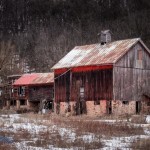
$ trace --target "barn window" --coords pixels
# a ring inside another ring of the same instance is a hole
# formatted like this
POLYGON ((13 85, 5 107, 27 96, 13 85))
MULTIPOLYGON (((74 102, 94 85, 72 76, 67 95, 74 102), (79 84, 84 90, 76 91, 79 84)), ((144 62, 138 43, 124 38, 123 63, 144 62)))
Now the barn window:
POLYGON ((12 106, 16 106, 16 100, 12 100, 10 104, 12 106))
POLYGON ((142 55, 142 51, 143 50, 139 49, 137 55, 137 60, 142 60, 143 54, 142 55))
POLYGON ((150 102, 147 102, 147 106, 150 106, 150 102))
POLYGON ((14 93, 17 93, 18 91, 18 89, 16 88, 14 88, 14 93))
POLYGON ((80 96, 81 100, 84 100, 84 87, 80 87, 80 96))
POLYGON ((136 68, 143 68, 143 61, 142 63, 143 59, 143 51, 140 49, 137 50, 136 64, 136 68))
POLYGON ((124 105, 128 105, 129 103, 129 101, 124 101, 122 102, 124 105))
POLYGON ((18 95, 20 96, 24 96, 25 94, 25 87, 24 86, 20 86, 18 90, 18 95))
POLYGON ((37 88, 35 87, 34 86, 33 91, 37 91, 37 88))
POLYGON ((26 105, 26 100, 20 100, 20 105, 26 105))
POLYGON ((94 101, 94 105, 100 105, 100 101, 94 101))

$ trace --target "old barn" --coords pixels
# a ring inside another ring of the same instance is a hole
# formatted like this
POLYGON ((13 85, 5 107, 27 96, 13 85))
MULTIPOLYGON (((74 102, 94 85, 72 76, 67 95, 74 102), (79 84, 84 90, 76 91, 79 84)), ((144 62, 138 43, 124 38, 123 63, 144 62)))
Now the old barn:
POLYGON ((150 113, 150 51, 142 41, 140 38, 122 40, 111 42, 111 37, 109 31, 101 32, 101 43, 81 46, 77 46, 74 48, 56 64, 53 67, 55 79, 55 107, 56 113, 61 114, 65 114, 66 112, 70 112, 77 115, 80 114, 96 115, 113 114, 119 115, 127 113, 129 114, 144 113, 150 113))
POLYGON ((25 74, 23 75, 17 80, 13 83, 13 94, 14 100, 13 104, 18 108, 16 109, 25 108, 39 108, 41 103, 45 102, 45 107, 49 107, 46 109, 52 109, 53 105, 53 90, 54 78, 54 74, 52 73, 32 73, 30 74, 25 74))

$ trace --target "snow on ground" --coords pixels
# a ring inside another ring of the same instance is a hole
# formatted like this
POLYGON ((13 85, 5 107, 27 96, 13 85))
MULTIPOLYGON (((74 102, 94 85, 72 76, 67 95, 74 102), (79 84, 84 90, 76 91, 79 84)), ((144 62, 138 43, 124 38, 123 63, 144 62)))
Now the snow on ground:
MULTIPOLYGON (((0 129, 0 131, 10 131, 16 133, 21 129, 25 130, 31 132, 29 133, 37 134, 40 132, 45 132, 48 130, 51 132, 57 131, 62 140, 66 140, 66 138, 69 142, 73 142, 75 141, 77 137, 75 131, 72 129, 64 128, 56 126, 58 125, 53 125, 53 124, 50 126, 42 125, 38 123, 33 121, 31 122, 26 118, 24 118, 17 114, 14 114, 10 115, 0 115, 0 126, 2 126, 0 129), (23 119, 23 123, 22 121, 23 119)), ((116 137, 106 138, 104 135, 103 137, 101 140, 101 141, 104 145, 105 146, 101 149, 104 150, 108 150, 125 149, 129 149, 130 146, 133 141, 140 139, 145 139, 150 138, 150 132, 149 127, 148 129, 149 124, 145 124, 139 125, 141 124, 135 124, 135 126, 142 126, 146 135, 140 135, 125 137, 116 137)), ((47 149, 41 147, 31 146, 28 145, 29 142, 32 142, 36 141, 38 139, 34 138, 36 139, 32 139, 32 141, 29 140, 27 141, 16 142, 15 144, 18 150, 22 149, 23 150, 27 149, 30 150, 46 150, 50 149, 55 150, 75 150, 79 149, 76 147, 70 148, 59 148, 52 146, 54 145, 49 145, 47 149)), ((92 133, 85 133, 85 135, 78 136, 78 139, 81 139, 88 143, 89 143, 100 140, 92 133)), ((115 123, 117 121, 115 120, 97 120, 99 121, 111 123, 115 123)), ((150 123, 150 116, 147 116, 146 119, 147 123, 150 123)), ((125 122, 125 120, 122 121, 125 122)))
POLYGON ((150 124, 150 115, 147 115, 146 118, 146 122, 150 124))
POLYGON ((104 150, 112 150, 121 149, 119 148, 124 149, 129 149, 130 146, 133 141, 139 139, 145 139, 150 138, 150 136, 146 135, 139 135, 135 136, 123 137, 112 137, 111 139, 107 140, 105 140, 105 139, 101 141, 104 143, 105 147, 101 149, 104 150))

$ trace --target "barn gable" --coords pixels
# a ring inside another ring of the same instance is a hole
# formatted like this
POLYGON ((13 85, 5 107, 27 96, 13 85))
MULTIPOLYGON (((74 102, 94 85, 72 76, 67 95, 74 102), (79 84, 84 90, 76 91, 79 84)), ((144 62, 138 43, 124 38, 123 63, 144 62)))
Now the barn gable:
POLYGON ((141 97, 146 91, 146 93, 150 93, 149 84, 150 86, 150 54, 144 46, 139 42, 138 42, 122 57, 114 66, 114 70, 113 68, 114 74, 114 80, 113 78, 114 86, 114 99, 131 100, 137 100, 141 99, 141 97))

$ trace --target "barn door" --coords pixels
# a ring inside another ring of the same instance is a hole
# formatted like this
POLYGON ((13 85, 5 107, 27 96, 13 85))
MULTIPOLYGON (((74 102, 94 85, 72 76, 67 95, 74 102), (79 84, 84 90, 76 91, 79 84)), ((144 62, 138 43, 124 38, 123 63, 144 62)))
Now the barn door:
POLYGON ((81 109, 80 114, 86 114, 86 107, 85 94, 85 88, 84 87, 80 87, 80 111, 81 109))
POLYGON ((86 114, 86 107, 85 94, 85 89, 83 86, 79 88, 79 92, 78 95, 79 95, 76 105, 76 114, 78 115, 82 114, 86 114))
POLYGON ((139 114, 141 111, 141 101, 136 101, 136 114, 139 114))

